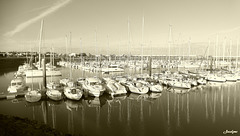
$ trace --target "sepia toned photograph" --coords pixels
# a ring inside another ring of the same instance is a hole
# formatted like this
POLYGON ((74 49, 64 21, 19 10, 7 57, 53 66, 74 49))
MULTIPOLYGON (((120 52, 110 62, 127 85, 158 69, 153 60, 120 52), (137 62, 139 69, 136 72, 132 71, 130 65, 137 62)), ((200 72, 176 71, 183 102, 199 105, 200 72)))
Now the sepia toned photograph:
POLYGON ((240 39, 240 0, 0 0, 0 136, 230 136, 240 136, 240 131, 240 39))

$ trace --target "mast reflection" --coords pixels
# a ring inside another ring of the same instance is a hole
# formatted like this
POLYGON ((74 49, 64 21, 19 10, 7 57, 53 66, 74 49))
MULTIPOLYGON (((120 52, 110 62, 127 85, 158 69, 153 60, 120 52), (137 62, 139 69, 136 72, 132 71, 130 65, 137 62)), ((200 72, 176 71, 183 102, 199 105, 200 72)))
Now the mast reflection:
POLYGON ((213 123, 215 123, 216 117, 216 91, 218 90, 214 90, 214 94, 213 107, 213 123))
POLYGON ((179 94, 177 97, 177 126, 180 127, 180 117, 179 104, 180 106, 179 101, 179 94))
POLYGON ((74 112, 78 111, 80 109, 78 108, 83 109, 82 107, 83 107, 82 103, 82 99, 79 101, 75 101, 67 99, 65 102, 67 111, 68 113, 68 133, 71 134, 75 134, 75 130, 74 123, 75 122, 74 117, 74 112))
POLYGON ((169 98, 169 93, 168 91, 167 104, 167 119, 168 127, 170 124, 170 111, 169 98))
POLYGON ((98 97, 88 97, 85 101, 88 107, 90 107, 95 108, 96 114, 96 127, 98 131, 100 127, 100 106, 101 108, 100 98, 98 97))
POLYGON ((223 98, 223 91, 224 89, 222 87, 221 92, 221 117, 223 117, 223 109, 224 105, 223 98))
POLYGON ((233 100, 234 98, 233 110, 233 115, 235 118, 236 110, 236 95, 237 97, 236 92, 237 88, 237 84, 235 84, 234 91, 233 97, 234 95, 233 100))
POLYGON ((141 98, 140 103, 140 121, 142 124, 144 120, 143 115, 143 100, 141 98))
POLYGON ((56 114, 55 105, 53 105, 51 106, 52 114, 52 118, 53 128, 56 129, 56 114))
POLYGON ((131 112, 131 103, 130 99, 127 99, 127 125, 130 126, 131 112))
POLYGON ((228 86, 227 101, 227 116, 229 113, 229 108, 230 96, 229 98, 230 94, 230 86, 228 86))
POLYGON ((57 101, 47 100, 49 101, 45 100, 48 105, 49 106, 51 110, 52 124, 53 128, 56 129, 57 128, 57 124, 56 111, 57 106, 62 104, 63 101, 57 101))
POLYGON ((108 110, 107 114, 108 112, 107 117, 107 124, 109 128, 111 124, 111 106, 112 108, 111 104, 112 100, 107 100, 107 106, 108 104, 107 109, 108 110))
POLYGON ((48 108, 47 101, 42 101, 41 104, 42 111, 44 123, 47 124, 48 122, 48 115, 47 117, 48 113, 48 108))
POLYGON ((208 115, 209 117, 208 112, 208 92, 206 92, 205 95, 205 103, 206 115, 206 119, 208 119, 208 115))
POLYGON ((189 124, 190 123, 190 119, 189 108, 189 94, 187 92, 187 123, 189 124))

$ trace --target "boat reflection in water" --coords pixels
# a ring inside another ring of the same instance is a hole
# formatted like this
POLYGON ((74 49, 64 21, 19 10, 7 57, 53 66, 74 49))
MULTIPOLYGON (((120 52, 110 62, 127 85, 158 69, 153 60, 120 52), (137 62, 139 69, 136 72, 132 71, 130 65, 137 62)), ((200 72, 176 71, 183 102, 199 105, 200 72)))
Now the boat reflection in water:
POLYGON ((68 101, 65 101, 67 111, 68 109, 67 113, 68 119, 67 117, 68 121, 68 124, 67 122, 68 126, 68 128, 67 126, 68 130, 69 135, 70 134, 74 134, 74 127, 73 112, 76 111, 78 108, 78 104, 73 102, 74 101, 66 100, 68 101))

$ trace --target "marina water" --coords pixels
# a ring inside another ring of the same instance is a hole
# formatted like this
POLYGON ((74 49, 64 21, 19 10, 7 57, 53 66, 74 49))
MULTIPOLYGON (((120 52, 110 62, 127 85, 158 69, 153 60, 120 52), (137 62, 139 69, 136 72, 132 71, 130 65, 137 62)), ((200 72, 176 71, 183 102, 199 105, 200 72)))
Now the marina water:
MULTIPOLYGON (((81 101, 72 101, 67 99, 57 102, 49 100, 45 100, 35 103, 27 103, 24 98, 19 98, 11 100, 0 100, 0 114, 12 115, 35 120, 41 123, 44 123, 62 132, 74 135, 130 135, 128 136, 137 135, 149 135, 153 136, 155 135, 178 136, 182 135, 201 136, 221 136, 227 130, 232 131, 230 130, 239 131, 236 135, 240 134, 239 130, 240 122, 240 82, 229 83, 227 82, 212 85, 208 84, 204 86, 200 86, 193 88, 187 93, 176 93, 178 90, 168 89, 164 89, 162 93, 157 94, 149 93, 144 95, 140 95, 129 93, 125 95, 113 98, 106 94, 97 98, 91 97, 79 99, 81 101)), ((15 72, 16 67, 7 69, 1 72, 0 79, 0 91, 5 92, 10 84, 15 72)), ((104 75, 89 72, 85 72, 78 69, 73 69, 72 74, 74 79, 82 76, 86 77, 97 76, 102 76, 104 75)), ((30 78, 25 80, 28 87, 41 88, 42 78, 30 78)), ((62 75, 61 77, 48 77, 47 81, 53 80, 58 81, 62 78, 69 77, 69 68, 60 68, 62 75)), ((123 73, 119 74, 134 74, 141 71, 127 70, 123 73)), ((159 70, 154 70, 153 72, 159 72, 159 70)))

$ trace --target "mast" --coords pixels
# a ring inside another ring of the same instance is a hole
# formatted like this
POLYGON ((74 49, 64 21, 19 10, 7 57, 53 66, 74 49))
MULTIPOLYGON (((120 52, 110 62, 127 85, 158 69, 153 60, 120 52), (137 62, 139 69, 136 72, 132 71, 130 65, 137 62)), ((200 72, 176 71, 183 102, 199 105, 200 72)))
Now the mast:
POLYGON ((231 69, 232 61, 231 62, 232 56, 231 52, 232 48, 232 39, 230 39, 230 55, 229 59, 230 63, 229 68, 230 66, 229 71, 231 69))
POLYGON ((217 33, 216 40, 216 50, 215 48, 216 52, 216 69, 218 66, 218 61, 217 57, 218 53, 217 50, 218 52, 218 35, 217 33))
POLYGON ((66 34, 65 38, 66 50, 66 57, 68 62, 68 55, 67 57, 68 52, 67 48, 68 44, 68 38, 66 34))
POLYGON ((70 80, 72 80, 72 68, 71 55, 71 31, 69 34, 69 39, 70 53, 70 80))
MULTIPOLYGON (((82 39, 80 37, 80 47, 81 59, 81 67, 83 67, 83 58, 82 53, 83 55, 82 46, 82 39)), ((83 76, 83 69, 81 70, 82 72, 82 78, 83 76)))
POLYGON ((41 23, 40 33, 39 44, 39 68, 41 68, 41 52, 42 38, 43 28, 44 20, 42 20, 41 23))
POLYGON ((95 51, 96 57, 95 58, 97 63, 97 29, 95 29, 95 51))
POLYGON ((225 60, 225 51, 226 41, 226 37, 224 37, 223 48, 223 63, 225 60))
POLYGON ((188 46, 188 59, 190 63, 190 49, 191 37, 189 37, 188 46))
POLYGON ((130 49, 129 51, 130 45, 130 29, 129 16, 128 19, 128 55, 127 59, 128 57, 127 63, 129 63, 130 49))
POLYGON ((151 55, 149 61, 149 68, 148 66, 149 70, 149 75, 151 78, 152 72, 152 45, 150 40, 151 55))
POLYGON ((236 68, 235 69, 239 68, 238 67, 238 58, 239 54, 238 56, 239 52, 239 46, 238 48, 239 43, 239 39, 237 39, 237 48, 236 61, 236 68))
MULTIPOLYGON (((51 68, 53 68, 53 55, 52 57, 53 53, 53 48, 51 46, 50 55, 50 60, 51 68)), ((51 74, 51 83, 52 81, 52 72, 51 74)))
POLYGON ((178 49, 178 53, 177 53, 179 57, 180 60, 181 56, 180 58, 181 55, 180 48, 181 34, 182 33, 179 33, 179 35, 177 43, 178 49))
POLYGON ((108 47, 107 51, 107 55, 109 55, 108 60, 108 65, 109 65, 111 60, 109 50, 110 46, 109 45, 109 35, 107 35, 108 46, 106 47, 108 47))
POLYGON ((168 66, 168 70, 169 72, 170 62, 170 58, 171 60, 170 55, 170 50, 172 39, 172 25, 169 25, 169 33, 168 46, 169 50, 168 48, 168 57, 169 55, 168 59, 169 63, 168 66))
POLYGON ((143 44, 144 31, 144 17, 143 15, 142 26, 142 41, 141 48, 142 46, 141 50, 142 49, 141 62, 141 74, 143 74, 143 46, 144 42, 143 44))
POLYGON ((210 39, 208 39, 208 44, 207 57, 207 67, 209 67, 209 50, 210 46, 211 42, 210 44, 210 39))
POLYGON ((82 39, 80 37, 80 49, 81 59, 81 63, 82 67, 83 65, 82 61, 83 62, 82 58, 83 60, 82 52, 82 48, 81 43, 82 45, 82 39))
POLYGON ((55 63, 55 55, 54 51, 55 51, 53 47, 53 62, 52 66, 54 67, 54 63, 55 65, 54 61, 55 63))

